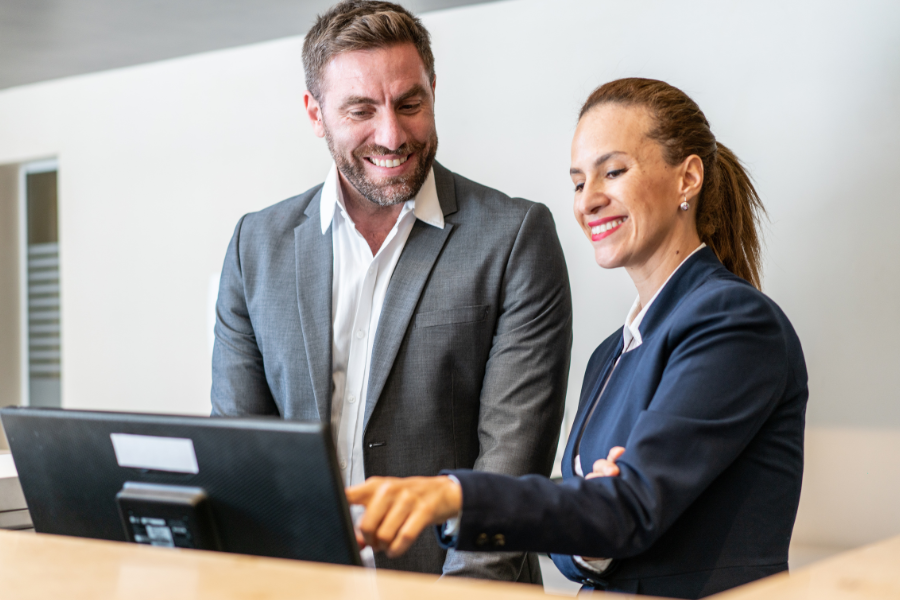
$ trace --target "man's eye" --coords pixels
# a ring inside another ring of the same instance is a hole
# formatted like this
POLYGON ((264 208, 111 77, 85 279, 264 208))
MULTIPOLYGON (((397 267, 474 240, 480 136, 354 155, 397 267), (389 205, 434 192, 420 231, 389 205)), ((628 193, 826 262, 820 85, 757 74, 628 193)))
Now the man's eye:
POLYGON ((627 169, 621 168, 623 169, 612 170, 614 171, 609 171, 606 176, 611 179, 616 178, 625 173, 627 169))
POLYGON ((411 112, 417 110, 420 106, 420 104, 408 104, 400 107, 400 111, 411 112))
POLYGON ((584 183, 579 183, 575 185, 575 191, 576 193, 582 191, 584 186, 584 183))

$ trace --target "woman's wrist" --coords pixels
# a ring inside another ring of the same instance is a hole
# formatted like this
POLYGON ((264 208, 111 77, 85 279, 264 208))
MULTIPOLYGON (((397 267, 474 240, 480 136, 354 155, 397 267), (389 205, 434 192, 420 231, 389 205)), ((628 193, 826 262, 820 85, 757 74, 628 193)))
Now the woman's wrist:
POLYGON ((453 475, 443 475, 445 489, 442 495, 444 499, 444 509, 441 513, 442 518, 440 522, 445 522, 455 518, 461 517, 462 507, 462 487, 458 479, 453 475))

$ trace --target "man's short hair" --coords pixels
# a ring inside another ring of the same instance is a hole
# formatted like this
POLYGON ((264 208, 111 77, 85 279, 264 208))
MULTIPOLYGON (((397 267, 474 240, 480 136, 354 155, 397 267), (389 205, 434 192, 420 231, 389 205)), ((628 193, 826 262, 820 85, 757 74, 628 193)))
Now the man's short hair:
POLYGON ((416 48, 422 60, 430 81, 434 82, 434 59, 430 45, 430 35, 419 19, 401 6, 390 2, 371 0, 345 0, 333 6, 318 18, 306 36, 302 53, 307 88, 315 99, 322 102, 322 73, 331 59, 342 52, 383 48, 411 42, 416 48))

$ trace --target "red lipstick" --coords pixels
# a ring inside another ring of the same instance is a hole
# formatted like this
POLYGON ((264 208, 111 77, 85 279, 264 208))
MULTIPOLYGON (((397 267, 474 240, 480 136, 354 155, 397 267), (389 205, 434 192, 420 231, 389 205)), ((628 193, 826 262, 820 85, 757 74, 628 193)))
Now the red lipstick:
POLYGON ((620 215, 607 217, 590 222, 588 225, 591 229, 591 241, 599 241, 613 234, 626 222, 628 217, 620 215), (603 230, 595 233, 594 229, 608 224, 614 224, 609 228, 603 230))

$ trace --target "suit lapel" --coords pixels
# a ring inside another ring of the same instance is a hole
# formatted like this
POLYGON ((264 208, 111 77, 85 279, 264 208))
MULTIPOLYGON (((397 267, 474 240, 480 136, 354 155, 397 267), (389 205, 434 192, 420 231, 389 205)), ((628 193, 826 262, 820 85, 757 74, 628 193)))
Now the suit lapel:
MULTIPOLYGON (((414 225, 390 280, 380 316, 372 354, 364 420, 364 427, 367 425, 382 392, 423 290, 435 263, 454 225, 445 220, 444 228, 440 229, 417 220, 414 225)), ((435 161, 433 166, 438 196, 445 218, 457 210, 455 190, 452 174, 435 161)))
POLYGON ((580 439, 585 427, 587 418, 598 399, 602 385, 610 375, 615 362, 623 348, 620 329, 619 334, 619 340, 612 353, 608 355, 604 361, 603 366, 598 372, 589 393, 581 398, 578 412, 569 434, 569 441, 564 452, 563 463, 563 470, 570 474, 574 474, 573 466, 576 452, 580 443, 580 439))
POLYGON ((311 200, 305 212, 307 218, 294 229, 295 255, 298 305, 309 371, 320 420, 330 422, 331 400, 331 359, 332 341, 331 328, 333 260, 332 228, 322 235, 319 214, 321 189, 311 200))
POLYGON ((645 343, 651 337, 655 331, 693 290, 708 278, 710 273, 719 269, 726 270, 710 247, 701 249, 687 259, 669 279, 649 308, 640 326, 642 337, 645 343))

